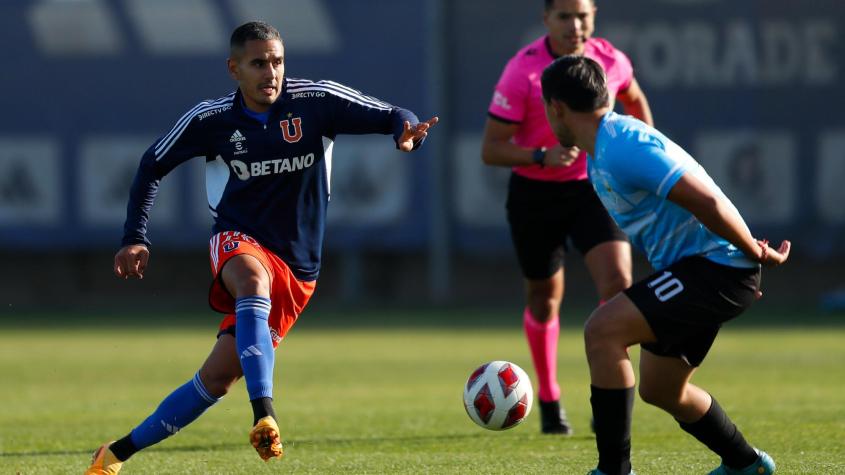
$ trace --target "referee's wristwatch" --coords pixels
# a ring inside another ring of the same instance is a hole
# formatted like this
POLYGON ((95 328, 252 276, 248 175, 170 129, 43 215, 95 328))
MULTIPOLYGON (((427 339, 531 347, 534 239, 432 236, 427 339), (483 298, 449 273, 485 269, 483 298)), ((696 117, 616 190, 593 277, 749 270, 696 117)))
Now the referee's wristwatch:
POLYGON ((535 149, 532 156, 532 161, 537 165, 543 168, 547 149, 546 147, 540 147, 542 148, 535 149))

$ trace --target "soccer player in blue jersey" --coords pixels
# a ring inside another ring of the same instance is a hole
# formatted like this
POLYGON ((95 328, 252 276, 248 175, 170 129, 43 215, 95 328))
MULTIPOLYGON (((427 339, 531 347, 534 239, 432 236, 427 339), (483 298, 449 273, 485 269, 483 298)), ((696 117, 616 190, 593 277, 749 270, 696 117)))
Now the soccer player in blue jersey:
POLYGON ((236 28, 231 37, 228 70, 239 89, 219 99, 203 101, 182 116, 168 133, 156 141, 144 154, 130 192, 122 247, 115 256, 114 273, 121 278, 143 278, 150 255, 146 232, 149 213, 161 179, 180 164, 195 157, 205 157, 209 206, 214 222, 210 253, 213 282, 209 300, 212 308, 225 314, 211 352, 195 376, 166 397, 151 415, 122 439, 100 446, 86 474, 116 474, 131 455, 176 433, 194 420, 226 394, 230 386, 244 376, 254 416, 250 440, 262 459, 279 458, 284 454, 272 401, 274 350, 296 320, 312 295, 317 279, 329 197, 332 150, 337 134, 392 134, 397 148, 406 153, 419 147, 437 118, 421 123, 414 114, 337 83, 290 78, 284 75, 284 48, 279 32, 267 23, 251 22, 236 28))
POLYGON ((630 474, 631 423, 635 378, 627 350, 630 345, 641 344, 639 393, 643 400, 670 413, 681 427, 721 457, 722 464, 711 474, 772 474, 776 466, 769 455, 750 446, 710 393, 690 383, 690 379, 707 354, 722 324, 738 316, 760 296, 760 265, 775 266, 786 261, 791 247, 788 240, 775 249, 752 235, 737 210, 699 164, 689 154, 658 131, 634 118, 614 113, 609 106, 605 76, 599 63, 581 56, 563 56, 546 68, 541 78, 547 117, 562 146, 576 146, 588 153, 588 175, 603 205, 636 247, 644 252, 657 272, 620 293, 594 311, 585 325, 585 344, 591 377, 591 399, 599 458, 598 467, 589 474, 622 475, 630 474))
POLYGON ((625 236, 605 210, 588 182, 586 154, 582 150, 562 148, 548 124, 544 111, 540 80, 543 69, 557 57, 568 54, 579 54, 594 59, 602 65, 607 76, 607 85, 611 101, 618 100, 625 111, 651 124, 652 116, 647 99, 634 76, 633 66, 627 56, 606 40, 594 36, 596 0, 544 0, 543 20, 547 33, 521 49, 507 64, 497 84, 489 107, 482 145, 482 160, 489 165, 511 167, 506 206, 508 223, 516 256, 524 278, 525 300, 522 322, 535 370, 542 433, 568 436, 574 432, 567 418, 557 374, 558 342, 561 328, 560 311, 565 292, 564 255, 574 249, 582 255, 600 300, 604 301, 632 284, 631 248, 625 236))

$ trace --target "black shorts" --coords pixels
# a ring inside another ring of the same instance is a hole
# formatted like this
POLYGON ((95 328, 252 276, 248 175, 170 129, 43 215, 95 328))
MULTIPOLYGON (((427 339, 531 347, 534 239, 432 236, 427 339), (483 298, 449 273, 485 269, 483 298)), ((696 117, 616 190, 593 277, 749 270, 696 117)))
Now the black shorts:
POLYGON ((588 180, 561 182, 551 182, 528 179, 511 173, 506 208, 512 239, 524 277, 533 280, 548 279, 561 267, 568 240, 583 255, 598 244, 610 241, 627 241, 626 237, 606 211, 588 180))
POLYGON ((693 256, 682 259, 664 270, 655 273, 624 291, 645 317, 657 338, 657 342, 641 344, 642 348, 660 356, 678 357, 694 367, 699 366, 710 349, 722 324, 738 316, 756 300, 756 293, 760 287, 760 268, 737 268, 718 264, 700 256, 693 256))

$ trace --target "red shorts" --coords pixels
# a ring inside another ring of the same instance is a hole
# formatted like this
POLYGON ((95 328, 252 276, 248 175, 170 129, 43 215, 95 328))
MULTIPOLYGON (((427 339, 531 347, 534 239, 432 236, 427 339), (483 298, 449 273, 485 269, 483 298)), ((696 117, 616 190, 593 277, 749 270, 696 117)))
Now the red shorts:
POLYGON ((209 305, 216 311, 227 314, 220 324, 220 334, 233 332, 236 320, 235 312, 235 299, 224 286, 220 274, 227 261, 236 255, 250 255, 259 260, 267 271, 270 278, 270 291, 271 309, 268 320, 274 347, 276 347, 294 324, 312 295, 317 281, 305 282, 296 279, 287 265, 271 251, 265 249, 253 238, 243 233, 231 231, 215 234, 210 240, 210 257, 213 279, 209 294, 209 305))

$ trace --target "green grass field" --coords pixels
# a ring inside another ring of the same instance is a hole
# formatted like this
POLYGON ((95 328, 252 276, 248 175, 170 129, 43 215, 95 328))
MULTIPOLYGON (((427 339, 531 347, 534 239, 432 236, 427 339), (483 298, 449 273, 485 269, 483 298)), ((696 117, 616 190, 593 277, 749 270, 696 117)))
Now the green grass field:
MULTIPOLYGON (((489 432, 475 426, 462 410, 461 393, 466 376, 480 363, 495 359, 511 360, 531 371, 519 324, 483 330, 429 326, 354 329, 352 322, 342 328, 302 325, 291 333, 277 353, 276 399, 286 450, 285 460, 264 464, 246 441, 252 417, 242 383, 220 403, 176 436, 135 456, 124 467, 125 474, 344 473, 389 473, 582 474, 596 465, 595 444, 589 429, 589 381, 577 324, 563 330, 559 368, 569 415, 577 427, 575 437, 540 436, 537 413, 510 432, 489 432)), ((73 325, 66 328, 36 325, 1 329, 0 344, 0 474, 82 474, 92 450, 102 442, 122 436, 148 414, 168 392, 190 378, 212 345, 214 324, 173 328, 160 322, 147 328, 73 325)), ((694 381, 714 393, 751 442, 771 453, 783 474, 844 474, 845 462, 845 326, 769 328, 743 327, 725 329, 694 381)), ((718 464, 717 458, 680 430, 669 416, 637 400, 635 408, 633 441, 634 465, 638 474, 703 474, 718 464)))

